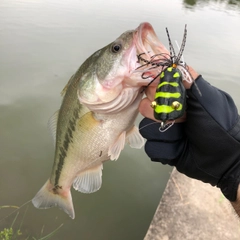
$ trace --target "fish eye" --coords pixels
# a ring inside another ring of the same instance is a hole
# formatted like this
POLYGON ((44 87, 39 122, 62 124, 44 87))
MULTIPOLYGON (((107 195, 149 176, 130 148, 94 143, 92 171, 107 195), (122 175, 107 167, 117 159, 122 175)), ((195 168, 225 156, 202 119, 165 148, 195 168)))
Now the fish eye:
POLYGON ((122 45, 120 43, 116 43, 114 44, 113 44, 111 49, 113 53, 117 53, 118 52, 122 49, 122 45))

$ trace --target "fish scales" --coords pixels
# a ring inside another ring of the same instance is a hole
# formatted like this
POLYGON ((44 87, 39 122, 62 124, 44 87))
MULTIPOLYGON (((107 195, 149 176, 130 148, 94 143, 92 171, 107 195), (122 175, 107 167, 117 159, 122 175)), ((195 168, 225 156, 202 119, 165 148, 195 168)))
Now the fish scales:
POLYGON ((131 147, 140 148, 144 145, 144 141, 134 123, 138 113, 138 107, 143 95, 142 88, 149 83, 149 79, 142 79, 141 73, 134 71, 141 65, 137 60, 137 54, 144 52, 160 53, 166 50, 164 46, 160 43, 152 27, 149 23, 142 23, 136 30, 128 31, 124 33, 113 42, 92 54, 80 67, 70 79, 62 92, 63 98, 60 110, 55 113, 49 121, 49 126, 55 141, 55 155, 51 175, 47 181, 34 197, 32 201, 34 206, 42 209, 57 206, 64 210, 71 218, 75 217, 71 194, 71 187, 83 193, 91 193, 100 189, 102 182, 102 176, 103 162, 110 160, 117 160, 124 147, 125 143, 129 143, 131 147))
POLYGON ((56 137, 59 141, 56 142, 56 148, 54 164, 55 168, 53 168, 52 174, 52 178, 51 182, 54 182, 54 186, 58 186, 59 184, 59 180, 64 163, 67 153, 70 142, 70 140, 72 144, 73 140, 73 133, 75 129, 76 122, 79 116, 79 111, 80 113, 83 106, 82 106, 77 99, 77 93, 75 93, 74 88, 76 88, 78 79, 72 79, 74 80, 67 90, 62 103, 62 107, 60 109, 59 114, 58 121, 57 125, 59 126, 56 133, 57 135, 56 137), (60 117, 65 115, 69 117, 68 118, 64 117, 60 117))

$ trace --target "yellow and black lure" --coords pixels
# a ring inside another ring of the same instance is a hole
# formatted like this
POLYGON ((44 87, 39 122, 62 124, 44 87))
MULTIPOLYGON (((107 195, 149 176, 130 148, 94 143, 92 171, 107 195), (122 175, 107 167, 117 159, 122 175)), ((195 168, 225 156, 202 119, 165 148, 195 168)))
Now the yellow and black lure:
POLYGON ((155 99, 151 105, 154 110, 154 117, 159 120, 161 120, 164 124, 170 120, 174 120, 184 115, 186 104, 186 91, 182 83, 182 79, 181 72, 177 69, 175 65, 166 68, 160 75, 161 80, 157 87, 155 95, 155 99))
MULTIPOLYGON (((143 54, 138 55, 138 60, 144 62, 143 66, 150 65, 150 69, 160 67, 164 70, 159 73, 148 85, 150 85, 155 79, 159 78, 159 83, 155 95, 155 100, 150 104, 154 110, 154 117, 162 122, 159 130, 164 131, 168 129, 174 122, 175 119, 180 118, 184 114, 186 107, 186 91, 183 85, 182 80, 182 75, 181 71, 176 66, 181 66, 187 70, 184 62, 180 60, 182 56, 186 41, 187 32, 186 25, 185 26, 183 40, 178 55, 176 56, 167 28, 166 28, 169 44, 170 55, 163 54, 159 54, 152 56, 150 61, 148 61, 142 57, 143 54)), ((143 72, 142 77, 143 78, 153 77, 151 76, 145 76, 143 72)))

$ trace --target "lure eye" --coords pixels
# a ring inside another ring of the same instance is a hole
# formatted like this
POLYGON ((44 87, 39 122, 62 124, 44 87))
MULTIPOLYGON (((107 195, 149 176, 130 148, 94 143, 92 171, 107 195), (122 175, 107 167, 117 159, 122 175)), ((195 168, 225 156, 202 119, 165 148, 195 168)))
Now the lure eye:
POLYGON ((151 106, 153 109, 156 108, 157 104, 156 100, 155 102, 154 100, 151 104, 151 106))
POLYGON ((175 110, 176 110, 180 107, 180 103, 178 101, 174 101, 173 103, 172 101, 171 107, 175 110))
POLYGON ((116 43, 112 45, 112 52, 115 53, 119 52, 122 48, 122 45, 120 43, 116 43))

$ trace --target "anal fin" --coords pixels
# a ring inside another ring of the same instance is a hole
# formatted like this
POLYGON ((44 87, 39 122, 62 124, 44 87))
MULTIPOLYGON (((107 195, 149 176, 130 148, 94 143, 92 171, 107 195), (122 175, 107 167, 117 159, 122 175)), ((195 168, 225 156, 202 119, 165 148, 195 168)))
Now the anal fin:
POLYGON ((103 167, 102 162, 101 164, 92 168, 88 169, 83 172, 80 173, 75 179, 73 183, 73 187, 74 189, 83 193, 91 193, 95 192, 100 189, 100 188, 102 184, 102 171, 103 167))

